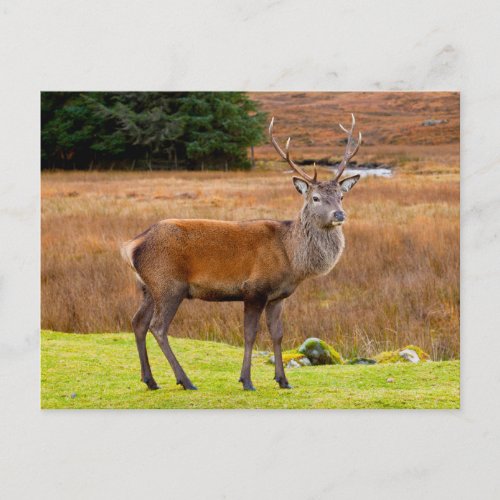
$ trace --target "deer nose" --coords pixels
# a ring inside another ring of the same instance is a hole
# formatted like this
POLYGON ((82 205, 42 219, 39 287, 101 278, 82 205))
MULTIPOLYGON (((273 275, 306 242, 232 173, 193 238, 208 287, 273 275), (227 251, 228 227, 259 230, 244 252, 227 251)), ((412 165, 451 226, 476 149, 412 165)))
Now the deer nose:
POLYGON ((336 221, 341 222, 345 220, 345 212, 341 211, 336 211, 333 213, 333 217, 336 221))

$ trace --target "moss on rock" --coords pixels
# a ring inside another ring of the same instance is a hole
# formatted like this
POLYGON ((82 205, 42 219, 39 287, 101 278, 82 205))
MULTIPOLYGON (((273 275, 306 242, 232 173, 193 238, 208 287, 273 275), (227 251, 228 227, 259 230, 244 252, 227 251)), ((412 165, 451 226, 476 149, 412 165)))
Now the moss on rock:
MULTIPOLYGON (((342 357, 335 349, 322 340, 315 338, 309 338, 297 349, 290 350, 282 352, 283 364, 286 366, 293 360, 306 367, 309 363, 312 365, 337 364, 344 364, 342 357)), ((269 359, 270 363, 275 364, 275 358, 273 354, 269 359)))
MULTIPOLYGON (((305 356, 297 351, 296 349, 293 350, 283 351, 282 354, 283 363, 285 366, 292 360, 299 362, 299 360, 300 360, 306 357, 305 356)), ((268 361, 272 364, 275 364, 275 359, 274 355, 271 355, 268 361)))
POLYGON ((343 360, 340 354, 332 347, 322 340, 317 338, 309 338, 304 341, 304 343, 296 350, 305 356, 310 360, 312 365, 335 364, 343 364, 343 360))
POLYGON ((298 350, 290 350, 282 353, 283 362, 286 366, 291 360, 294 360, 298 362, 299 360, 304 358, 305 356, 297 351, 298 350))
POLYGON ((389 363, 406 362, 408 361, 400 356, 399 355, 399 351, 385 351, 380 353, 375 356, 374 357, 377 363, 389 363))
POLYGON ((345 361, 345 364, 354 365, 367 365, 376 364, 376 362, 374 359, 361 357, 357 357, 357 358, 350 359, 347 361, 345 361))
POLYGON ((430 361, 430 355, 424 351, 420 347, 413 345, 409 345, 394 351, 385 351, 378 354, 373 358, 379 363, 387 363, 410 362, 399 354, 401 351, 408 350, 413 350, 417 354, 421 361, 430 361))
POLYGON ((422 361, 429 361, 430 359, 430 355, 424 351, 419 347, 415 345, 409 345, 405 347, 401 350, 405 350, 407 349, 415 351, 416 353, 422 361))

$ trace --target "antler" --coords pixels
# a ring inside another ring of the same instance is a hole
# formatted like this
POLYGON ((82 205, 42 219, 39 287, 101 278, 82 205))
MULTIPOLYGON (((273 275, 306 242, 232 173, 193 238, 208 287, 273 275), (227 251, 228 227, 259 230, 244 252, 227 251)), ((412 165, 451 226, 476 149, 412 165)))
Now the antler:
POLYGON ((339 165, 337 174, 334 179, 334 181, 338 181, 342 174, 349 161, 354 157, 357 152, 362 141, 362 135, 359 131, 358 141, 354 148, 354 142, 352 138, 353 131, 355 126, 355 118, 353 114, 351 114, 352 118, 352 122, 350 130, 347 130, 343 125, 339 123, 341 129, 348 134, 346 148, 343 159, 339 165))
POLYGON ((314 177, 309 176, 306 172, 293 162, 290 156, 289 148, 291 139, 290 136, 286 142, 285 153, 281 148, 277 142, 273 135, 274 117, 272 117, 269 128, 269 134, 272 144, 278 153, 283 159, 287 161, 291 168, 304 179, 313 184, 317 183, 317 171, 315 166, 314 177))

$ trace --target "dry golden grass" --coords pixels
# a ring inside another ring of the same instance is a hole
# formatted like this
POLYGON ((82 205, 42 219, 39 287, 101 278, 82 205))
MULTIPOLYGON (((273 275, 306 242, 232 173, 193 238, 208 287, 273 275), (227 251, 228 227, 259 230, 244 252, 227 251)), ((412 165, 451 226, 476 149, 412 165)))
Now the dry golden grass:
MULTIPOLYGON (((287 302, 285 317, 285 348, 295 346, 308 336, 318 336, 333 344, 345 356, 356 354, 365 355, 416 343, 437 359, 459 358, 459 185, 457 161, 447 162, 446 151, 441 160, 417 161, 419 175, 412 174, 413 168, 400 170, 392 179, 364 178, 346 198, 344 205, 350 217, 345 229, 347 247, 341 261, 330 275, 305 282, 287 302)), ((283 168, 269 165, 250 173, 172 172, 42 173, 42 328, 72 332, 104 332, 131 331, 130 320, 140 301, 132 273, 119 256, 119 243, 139 233, 157 220, 170 217, 228 219, 268 218, 287 219, 295 217, 302 203, 283 168)), ((223 341, 233 344, 242 344, 242 304, 184 301, 169 331, 174 336, 223 341)), ((268 335, 263 329, 258 341, 260 347, 269 347, 268 335)))
MULTIPOLYGON (((386 153, 405 155, 410 146, 419 157, 440 154, 445 150, 452 154, 458 155, 460 127, 460 95, 456 92, 253 92, 249 95, 260 103, 263 110, 276 117, 275 134, 284 141, 289 136, 293 137, 294 154, 296 158, 316 158, 329 157, 339 159, 343 152, 344 134, 337 125, 338 120, 347 125, 350 121, 350 114, 354 113, 363 135, 362 157, 364 161, 387 161, 386 153), (444 120, 433 126, 423 126, 423 122, 429 119, 444 120)), ((270 144, 266 143, 256 149, 256 155, 261 159, 276 159, 275 152, 270 144)))

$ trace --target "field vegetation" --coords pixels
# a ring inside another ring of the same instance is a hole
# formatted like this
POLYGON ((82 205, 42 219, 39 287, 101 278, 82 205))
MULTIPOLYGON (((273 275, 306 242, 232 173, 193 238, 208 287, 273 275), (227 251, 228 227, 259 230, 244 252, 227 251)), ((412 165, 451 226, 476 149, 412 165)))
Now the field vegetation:
POLYGON ((241 349, 221 343, 184 339, 172 339, 172 346, 183 366, 199 390, 185 391, 175 384, 175 378, 156 342, 149 336, 148 351, 154 375, 160 386, 160 390, 150 392, 139 378, 139 363, 136 355, 133 334, 81 335, 58 333, 44 331, 41 337, 41 405, 43 409, 76 408, 106 409, 111 408, 253 408, 306 409, 327 408, 459 408, 459 360, 417 364, 405 363, 364 366, 330 365, 289 369, 287 375, 294 389, 281 391, 273 380, 274 368, 268 361, 268 357, 257 355, 253 360, 253 378, 257 391, 242 391, 241 384, 237 382, 241 365, 241 349))
MULTIPOLYGON (((349 218, 345 228, 347 248, 338 266, 327 276, 305 282, 287 302, 285 313, 285 348, 295 347, 310 335, 325 339, 345 356, 368 355, 410 344, 419 345, 435 359, 451 359, 459 356, 459 180, 455 169, 442 174, 443 164, 430 159, 415 174, 411 165, 397 171, 393 178, 363 178, 343 202, 349 218)), ((125 265, 119 254, 120 243, 141 232, 151 224, 163 218, 206 218, 234 220, 260 218, 290 219, 298 214, 302 201, 280 164, 266 165, 250 173, 198 172, 87 172, 42 173, 42 327, 59 331, 78 332, 104 332, 131 331, 130 320, 140 301, 133 274, 125 265)), ((242 305, 238 303, 209 303, 198 301, 184 301, 171 327, 172 336, 227 342, 233 345, 242 344, 242 305)), ((269 347, 268 334, 258 337, 258 346, 269 347)), ((324 178, 330 174, 323 169, 319 174, 324 178)))
MULTIPOLYGON (((276 119, 275 133, 293 137, 294 158, 301 159, 307 158, 316 159, 325 158, 340 159, 345 139, 345 135, 337 125, 338 120, 348 124, 353 112, 364 137, 362 150, 356 159, 360 161, 392 161, 395 165, 400 160, 423 160, 431 158, 444 160, 446 170, 457 160, 460 131, 460 115, 459 94, 455 92, 382 92, 252 92, 249 96, 259 103, 262 110, 276 119), (430 119, 438 121, 435 125, 425 126, 430 119)), ((276 154, 270 143, 266 141, 254 150, 257 158, 275 160, 276 154)))

